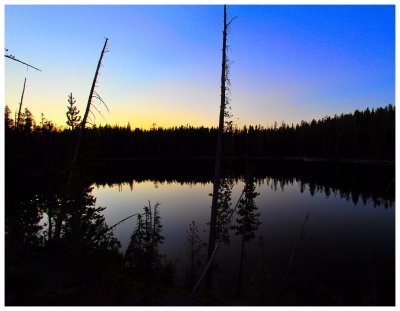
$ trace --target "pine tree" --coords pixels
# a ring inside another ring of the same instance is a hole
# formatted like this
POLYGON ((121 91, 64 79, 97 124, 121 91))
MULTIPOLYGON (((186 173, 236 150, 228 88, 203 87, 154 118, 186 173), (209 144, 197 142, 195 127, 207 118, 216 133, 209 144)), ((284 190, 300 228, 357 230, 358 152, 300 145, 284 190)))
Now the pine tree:
POLYGON ((245 177, 244 197, 240 201, 238 207, 238 212, 237 212, 240 217, 236 219, 237 225, 233 227, 236 231, 236 234, 242 236, 246 242, 255 238, 255 232, 258 228, 261 223, 258 219, 261 213, 257 212, 258 209, 255 202, 255 198, 260 194, 255 191, 255 184, 254 177, 249 175, 245 177))
POLYGON ((257 207, 255 202, 255 198, 260 194, 255 191, 255 184, 254 179, 247 171, 245 179, 244 196, 239 200, 238 212, 239 218, 236 219, 237 224, 232 228, 236 230, 236 234, 241 236, 241 249, 239 267, 238 278, 236 290, 237 294, 241 293, 242 286, 242 282, 243 264, 246 254, 245 249, 245 243, 250 240, 255 238, 255 233, 261 223, 259 220, 260 214, 257 207))
POLYGON ((13 123, 14 123, 10 116, 11 115, 11 111, 7 105, 5 107, 5 126, 6 130, 11 128, 13 127, 13 123))
POLYGON ((230 216, 232 212, 232 206, 231 197, 232 191, 234 184, 233 179, 228 176, 224 178, 220 179, 220 181, 217 204, 217 216, 216 220, 215 229, 216 240, 221 239, 225 244, 229 245, 230 241, 230 237, 226 229, 224 232, 224 227, 228 224, 230 220, 230 216))
POLYGON ((187 236, 186 238, 188 245, 189 264, 187 268, 185 278, 186 276, 186 284, 188 288, 192 288, 195 284, 195 283, 199 276, 199 273, 203 266, 201 259, 200 259, 204 248, 206 244, 200 239, 199 232, 197 227, 195 221, 192 221, 187 231, 186 232, 187 236))
POLYGON ((69 106, 67 106, 67 113, 66 111, 67 120, 66 124, 71 127, 72 131, 73 130, 78 126, 81 119, 81 116, 79 116, 80 111, 79 111, 75 105, 76 101, 72 95, 72 93, 71 92, 69 96, 68 94, 68 100, 69 106))
POLYGON ((161 224, 161 219, 159 213, 159 207, 160 203, 155 203, 153 211, 149 201, 149 206, 144 206, 144 213, 137 216, 137 224, 132 236, 128 247, 125 254, 125 259, 128 266, 133 269, 136 273, 141 274, 152 273, 160 267, 161 263, 161 256, 158 251, 158 246, 163 243, 164 238, 161 234, 162 225, 161 224))
POLYGON ((35 122, 32 114, 28 108, 25 108, 25 110, 23 114, 22 115, 22 120, 24 121, 23 126, 24 131, 29 133, 32 131, 32 127, 33 127, 35 122))

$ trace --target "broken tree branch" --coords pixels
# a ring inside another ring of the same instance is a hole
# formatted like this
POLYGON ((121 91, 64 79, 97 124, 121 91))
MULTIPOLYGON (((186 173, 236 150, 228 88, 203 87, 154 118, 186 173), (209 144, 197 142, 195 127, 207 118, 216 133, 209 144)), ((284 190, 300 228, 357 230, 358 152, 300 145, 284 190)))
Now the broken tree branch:
POLYGON ((94 238, 94 240, 98 240, 104 235, 116 227, 116 226, 130 218, 136 215, 138 215, 138 213, 136 213, 134 214, 129 216, 123 219, 112 226, 108 228, 94 238))
POLYGON ((228 28, 229 26, 233 21, 234 20, 238 17, 236 16, 232 18, 226 25, 228 28))
MULTIPOLYGON (((95 109, 100 115, 103 119, 105 122, 106 120, 102 114, 100 110, 98 110, 98 108, 94 105, 90 106, 95 109)), ((93 115, 94 115, 92 111, 90 111, 93 115)))
POLYGON ((15 58, 13 55, 9 55, 5 54, 5 57, 10 59, 21 63, 25 65, 34 69, 42 72, 42 70, 26 63, 20 60, 15 58))

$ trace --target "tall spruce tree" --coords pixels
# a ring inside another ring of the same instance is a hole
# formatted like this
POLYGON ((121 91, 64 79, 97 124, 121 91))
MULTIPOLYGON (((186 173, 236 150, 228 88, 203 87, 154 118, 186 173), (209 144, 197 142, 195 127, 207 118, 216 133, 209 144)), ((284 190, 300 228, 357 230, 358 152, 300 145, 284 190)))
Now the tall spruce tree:
POLYGON ((66 115, 67 116, 67 120, 66 124, 71 127, 72 131, 73 130, 79 126, 79 123, 81 119, 81 115, 80 117, 79 115, 80 112, 75 105, 76 101, 72 95, 72 93, 71 92, 68 96, 68 103, 66 115))
POLYGON ((236 235, 241 236, 241 247, 239 267, 238 277, 236 291, 237 295, 241 293, 242 285, 243 263, 246 255, 245 248, 245 243, 255 238, 255 233, 261 223, 259 220, 260 214, 257 207, 255 202, 255 198, 260 194, 255 191, 255 180, 253 176, 248 172, 246 172, 245 180, 244 195, 239 201, 238 210, 238 216, 239 216, 236 220, 237 224, 232 227, 235 231, 236 235))

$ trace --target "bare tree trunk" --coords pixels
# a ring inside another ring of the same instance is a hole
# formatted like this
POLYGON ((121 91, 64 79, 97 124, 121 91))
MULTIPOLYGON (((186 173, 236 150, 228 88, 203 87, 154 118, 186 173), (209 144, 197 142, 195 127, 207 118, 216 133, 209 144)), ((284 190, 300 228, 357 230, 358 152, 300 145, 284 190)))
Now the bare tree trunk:
POLYGON ((107 46, 108 38, 106 38, 98 63, 94 78, 92 84, 85 113, 82 122, 81 121, 79 136, 76 145, 72 163, 72 169, 69 177, 67 186, 69 187, 72 180, 73 170, 76 164, 77 159, 83 134, 83 132, 85 128, 93 97, 95 87, 96 87, 97 80, 102 61, 107 46))
POLYGON ((21 112, 22 106, 24 95, 26 83, 26 79, 25 77, 24 82, 23 89, 21 97, 21 99, 19 107, 18 116, 16 126, 18 129, 20 122, 21 116, 21 112))
MULTIPOLYGON (((82 139, 83 134, 86 124, 91 105, 95 87, 96 87, 97 80, 103 57, 106 51, 107 43, 109 38, 106 38, 97 66, 96 70, 89 95, 86 109, 83 120, 80 125, 79 136, 76 144, 72 162, 66 188, 68 192, 70 189, 74 173, 78 155, 82 139)), ((54 239, 58 240, 61 234, 62 222, 64 218, 65 214, 65 208, 61 207, 55 226, 54 239)))
MULTIPOLYGON (((222 55, 221 74, 221 96, 220 107, 219 124, 217 142, 217 146, 215 164, 212 201, 210 221, 210 226, 208 248, 208 254, 207 258, 209 261, 212 255, 215 246, 215 242, 216 238, 215 233, 216 227, 217 209, 219 188, 221 171, 221 164, 223 139, 226 96, 226 49, 227 27, 227 21, 226 4, 224 7, 224 18, 223 41, 222 55)), ((212 262, 210 268, 207 273, 205 283, 205 288, 209 289, 211 286, 213 270, 213 264, 212 262)))

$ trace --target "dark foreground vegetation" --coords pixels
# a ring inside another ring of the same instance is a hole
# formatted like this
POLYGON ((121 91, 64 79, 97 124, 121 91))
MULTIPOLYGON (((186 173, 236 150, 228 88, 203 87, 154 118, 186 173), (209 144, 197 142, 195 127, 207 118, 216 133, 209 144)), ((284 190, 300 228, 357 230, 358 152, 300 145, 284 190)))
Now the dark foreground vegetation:
POLYGON ((147 205, 142 214, 137 215, 137 224, 132 233, 131 244, 125 254, 119 252, 120 242, 113 237, 111 229, 105 222, 101 207, 95 207, 95 199, 90 193, 90 188, 75 188, 73 191, 52 193, 37 191, 34 195, 21 192, 15 197, 8 195, 6 217, 6 236, 5 279, 6 283, 5 302, 8 306, 16 305, 41 306, 53 305, 57 306, 74 305, 162 305, 168 294, 177 292, 178 304, 186 297, 181 289, 174 285, 174 266, 158 253, 158 247, 162 240, 160 219, 157 215, 157 206, 147 205), (57 221, 64 215, 60 236, 57 235, 57 221))

